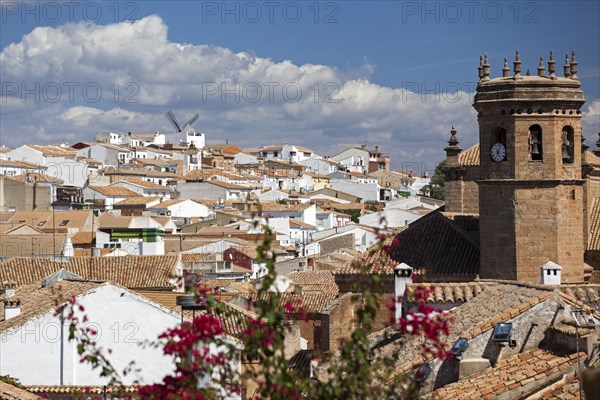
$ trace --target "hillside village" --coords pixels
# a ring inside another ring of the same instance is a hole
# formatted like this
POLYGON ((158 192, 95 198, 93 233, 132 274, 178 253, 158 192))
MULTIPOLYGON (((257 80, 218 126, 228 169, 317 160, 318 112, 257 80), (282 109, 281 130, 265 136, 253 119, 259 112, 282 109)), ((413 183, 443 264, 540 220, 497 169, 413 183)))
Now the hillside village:
MULTIPOLYGON (((251 318, 253 299, 277 294, 287 301, 301 300, 307 318, 296 321, 286 341, 290 367, 318 381, 327 379, 323 355, 334 355, 356 326, 355 315, 365 288, 375 292, 383 304, 395 304, 395 311, 382 306, 370 333, 375 358, 395 353, 393 371, 420 381, 422 395, 446 399, 581 399, 584 385, 588 400, 600 393, 596 371, 599 350, 600 265, 598 255, 600 232, 600 138, 591 152, 582 137, 580 109, 584 100, 578 79, 575 55, 563 77, 556 77, 552 54, 546 75, 542 65, 537 76, 522 76, 518 52, 511 74, 506 62, 502 77, 491 78, 487 58, 481 60, 475 105, 481 129, 479 143, 465 150, 459 146, 460 132, 450 129, 444 168, 446 203, 423 195, 431 179, 414 171, 395 171, 383 145, 351 147, 336 155, 320 155, 296 142, 242 149, 230 142, 207 143, 207 135, 192 128, 194 118, 175 134, 118 132, 98 133, 95 141, 50 145, 29 144, 0 150, 0 278, 3 283, 3 313, 0 317, 0 375, 16 376, 29 392, 14 396, 45 396, 61 400, 85 386, 91 399, 104 393, 106 382, 76 360, 74 343, 64 343, 51 298, 55 287, 80 300, 103 335, 100 342, 112 346, 118 366, 133 358, 153 367, 141 378, 144 383, 157 381, 170 369, 159 349, 140 349, 133 344, 152 338, 190 314, 184 300, 190 283, 204 287, 235 312, 251 318), (434 285, 424 302, 452 315, 454 322, 444 342, 455 357, 443 360, 423 356, 418 335, 394 341, 386 334, 394 321, 417 307, 405 301, 409 293, 434 285), (257 291, 267 271, 255 247, 265 238, 265 225, 273 232, 272 253, 279 278, 267 294, 257 291), (392 245, 390 256, 374 251, 384 233, 392 245), (499 142, 506 154, 490 158, 487 152, 499 142), (375 288, 363 275, 380 275, 382 284, 375 288)), ((235 341, 241 338, 239 325, 225 321, 226 331, 235 341)), ((256 385, 248 384, 237 398, 252 398, 256 385)))

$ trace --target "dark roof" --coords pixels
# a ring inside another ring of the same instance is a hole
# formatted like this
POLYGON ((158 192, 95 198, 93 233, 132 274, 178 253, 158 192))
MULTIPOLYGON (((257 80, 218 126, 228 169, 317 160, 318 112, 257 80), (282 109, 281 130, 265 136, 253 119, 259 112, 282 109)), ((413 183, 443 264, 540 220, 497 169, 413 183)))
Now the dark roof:
POLYGON ((414 222, 405 230, 396 235, 396 245, 393 246, 392 259, 400 263, 405 263, 414 268, 422 271, 427 276, 448 276, 475 277, 479 271, 479 242, 474 238, 478 237, 478 217, 474 215, 446 215, 439 211, 434 211, 414 222))

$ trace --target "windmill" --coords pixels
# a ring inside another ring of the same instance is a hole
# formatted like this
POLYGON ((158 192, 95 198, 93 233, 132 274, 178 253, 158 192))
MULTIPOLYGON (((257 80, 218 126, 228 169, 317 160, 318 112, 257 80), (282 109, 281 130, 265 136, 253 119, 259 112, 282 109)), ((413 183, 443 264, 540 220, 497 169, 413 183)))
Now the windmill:
POLYGON ((176 133, 195 131, 192 127, 192 124, 198 120, 199 116, 198 112, 184 125, 182 126, 178 123, 172 111, 168 111, 165 115, 166 115, 166 117, 171 123, 176 130, 176 133))

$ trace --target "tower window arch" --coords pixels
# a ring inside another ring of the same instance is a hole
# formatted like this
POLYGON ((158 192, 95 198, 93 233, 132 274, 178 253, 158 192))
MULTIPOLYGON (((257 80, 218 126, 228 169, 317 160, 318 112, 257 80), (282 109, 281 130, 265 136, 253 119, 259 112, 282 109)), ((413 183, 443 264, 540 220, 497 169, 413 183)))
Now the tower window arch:
POLYGON ((529 127, 528 136, 528 141, 530 160, 533 161, 543 161, 543 145, 542 130, 539 125, 533 125, 529 127))
POLYGON ((569 164, 574 162, 574 129, 570 126, 565 126, 562 130, 562 139, 561 143, 562 159, 563 163, 569 164))

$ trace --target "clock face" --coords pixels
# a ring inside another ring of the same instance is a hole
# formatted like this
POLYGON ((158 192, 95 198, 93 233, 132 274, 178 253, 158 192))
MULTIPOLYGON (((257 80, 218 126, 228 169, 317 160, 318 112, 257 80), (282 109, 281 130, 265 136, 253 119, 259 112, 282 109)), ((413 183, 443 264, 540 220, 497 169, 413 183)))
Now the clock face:
POLYGON ((503 144, 501 143, 495 143, 491 148, 491 156, 492 160, 496 162, 500 162, 504 160, 506 156, 506 150, 503 144))

